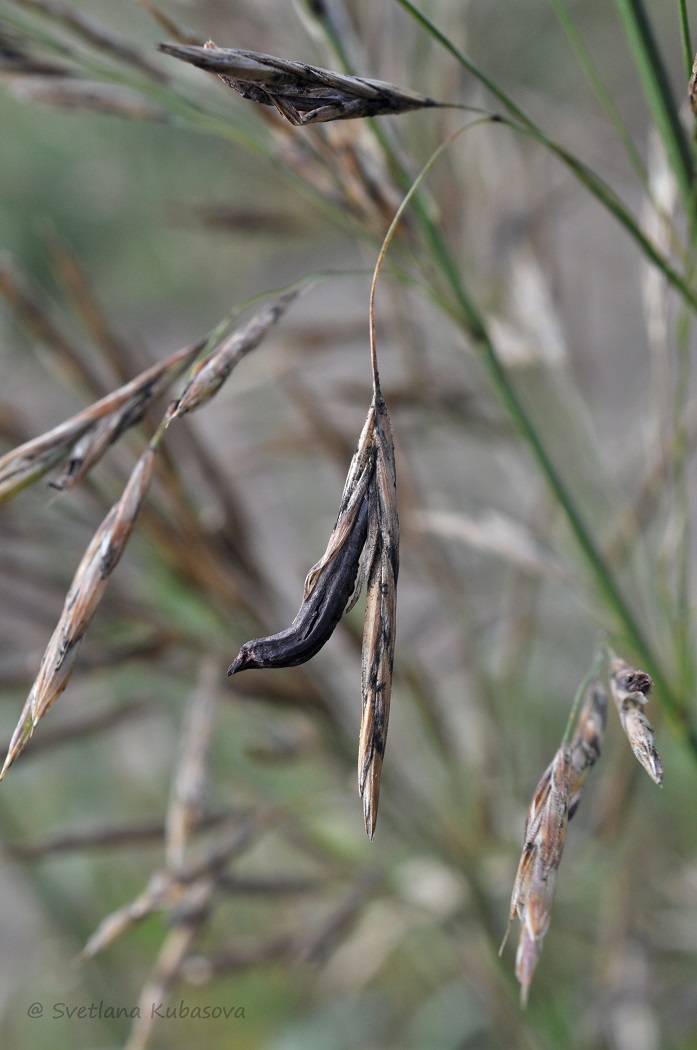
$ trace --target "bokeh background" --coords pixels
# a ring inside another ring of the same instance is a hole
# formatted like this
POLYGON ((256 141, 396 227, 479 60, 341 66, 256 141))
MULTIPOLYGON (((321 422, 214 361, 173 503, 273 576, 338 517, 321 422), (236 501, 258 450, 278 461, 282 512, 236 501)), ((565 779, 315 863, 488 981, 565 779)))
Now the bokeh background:
MULTIPOLYGON (((74 8, 122 35, 199 108, 152 121, 46 104, 13 64, 13 46, 93 74, 119 68, 131 89, 144 80, 27 3, 6 2, 0 16, 4 50, 0 76, 0 238, 4 270, 20 280, 63 337, 47 339, 7 293, 0 305, 1 451, 48 429, 142 369, 209 332, 236 305, 317 271, 330 273, 299 299, 207 408, 170 433, 151 505, 115 573, 67 690, 0 787, 1 866, 0 1040, 15 1048, 140 1046, 129 1019, 104 1017, 106 1006, 133 1009, 170 964, 178 930, 194 930, 168 985, 153 985, 162 1003, 243 1008, 237 1020, 166 1018, 146 1034, 151 1046, 301 1050, 442 1050, 575 1047, 591 1050, 684 1050, 697 1044, 695 757, 650 704, 666 775, 659 791, 635 764, 612 711, 603 755, 569 831, 552 922, 526 1012, 520 1011, 513 969, 517 927, 499 960, 528 801, 562 737, 574 694, 611 622, 544 480, 492 389, 472 341, 429 297, 424 248, 409 212, 377 289, 377 325, 383 387, 395 426, 403 539, 395 689, 375 842, 366 841, 354 770, 360 711, 360 604, 308 668, 225 680, 225 669, 247 637, 291 622, 308 568, 320 557, 335 519, 345 473, 369 403, 368 293, 380 242, 402 195, 370 131, 357 123, 291 130, 211 77, 155 52, 166 33, 141 5, 85 0, 74 8), (181 888, 158 895, 177 777, 193 711, 208 703, 210 740, 202 818, 188 847, 196 858, 237 828, 242 836, 210 901, 198 915, 181 888), (103 919, 147 889, 145 915, 81 966, 73 961, 103 919), (375 164, 381 193, 366 193, 351 150, 375 164), (86 289, 103 325, 86 324, 86 289)), ((560 472, 600 541, 616 544, 618 577, 656 649, 691 701, 691 659, 676 642, 677 595, 690 592, 689 493, 677 499, 668 471, 645 490, 676 404, 689 430, 690 326, 623 229, 541 145, 492 123, 469 129, 433 168, 422 198, 445 238, 560 472)), ((0 730, 9 740, 82 552, 127 476, 157 414, 114 447, 77 490, 58 496, 42 481, 2 507, 0 518, 0 730)), ((611 184, 633 213, 651 223, 645 187, 605 114, 551 4, 433 0, 427 14, 545 129, 611 184)), ((394 2, 327 4, 361 72, 442 99, 497 108, 483 89, 394 2)), ((159 8, 202 40, 338 67, 311 4, 163 1, 159 8)), ((614 5, 578 0, 571 13, 667 213, 674 207, 672 184, 614 5)), ((438 144, 468 116, 447 108, 383 119, 414 177, 438 144)), ((687 93, 675 3, 649 5, 676 99, 687 93)))

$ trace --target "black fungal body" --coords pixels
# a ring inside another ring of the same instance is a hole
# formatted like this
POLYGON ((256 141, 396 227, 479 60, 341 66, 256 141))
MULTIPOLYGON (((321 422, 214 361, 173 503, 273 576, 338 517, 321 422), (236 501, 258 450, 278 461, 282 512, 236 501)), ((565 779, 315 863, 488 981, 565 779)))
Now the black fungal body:
POLYGON ((248 668, 275 668, 297 666, 309 660, 321 649, 331 636, 343 614, 354 591, 362 551, 367 539, 369 501, 367 492, 357 513, 355 523, 343 546, 318 574, 316 581, 290 626, 276 635, 249 641, 242 646, 237 657, 228 669, 228 676, 248 668))

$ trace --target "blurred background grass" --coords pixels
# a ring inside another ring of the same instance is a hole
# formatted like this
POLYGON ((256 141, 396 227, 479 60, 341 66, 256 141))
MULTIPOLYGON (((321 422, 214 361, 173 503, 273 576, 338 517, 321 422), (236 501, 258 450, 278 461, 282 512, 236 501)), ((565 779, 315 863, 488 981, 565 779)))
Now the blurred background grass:
MULTIPOLYGON (((112 388, 125 361, 134 373, 211 329, 235 304, 323 267, 343 272, 304 296, 210 406, 167 442, 185 498, 173 499, 171 476, 161 475, 152 518, 133 538, 85 644, 72 683, 2 786, 0 1029, 4 1046, 122 1047, 131 1021, 53 1016, 55 1004, 135 1007, 177 911, 173 900, 82 967, 69 965, 104 916, 136 897, 163 863, 163 828, 186 707, 211 660, 219 675, 206 811, 251 820, 256 830, 198 934, 169 1002, 243 1007, 245 1017, 232 1021, 162 1020, 150 1045, 326 1050, 570 1047, 645 1050, 693 1047, 697 1038, 694 761, 651 704, 667 778, 660 793, 637 769, 612 718, 604 753, 569 833, 552 923, 526 1013, 519 1012, 511 947, 498 959, 528 799, 561 738, 574 691, 589 665, 598 630, 610 628, 565 526, 462 333, 418 291, 385 277, 377 293, 381 369, 396 432, 404 545, 399 604, 397 677, 376 842, 365 842, 353 767, 359 715, 358 609, 306 671, 228 684, 223 673, 256 618, 276 631, 295 615, 305 573, 323 551, 369 397, 367 297, 382 219, 362 241, 346 223, 349 207, 325 206, 281 165, 193 127, 50 109, 16 100, 8 73, 0 104, 4 146, 0 175, 1 246, 35 285, 65 334, 112 388), (56 267, 56 243, 74 254, 124 351, 114 359, 81 326, 56 267), (483 537, 463 543, 451 518, 444 533, 424 530, 423 510, 480 525, 483 537), (186 550, 183 506, 192 511, 203 547, 186 550), (234 215, 204 227, 195 209, 214 206, 234 215), (192 442, 200 442, 220 476, 204 476, 192 442), (75 725, 103 712, 113 720, 81 736, 75 725), (503 520, 508 529, 496 552, 485 549, 503 520), (524 566, 511 525, 521 528, 529 563, 524 566), (44 1004, 43 1018, 26 1016, 32 1002, 44 1004), (98 844, 115 827, 123 837, 98 844)), ((597 535, 605 538, 640 490, 672 385, 690 372, 649 351, 643 262, 630 239, 547 152, 495 125, 467 132, 432 173, 427 190, 459 267, 496 330, 505 360, 558 466, 597 535)), ((438 3, 429 15, 530 113, 545 131, 604 176, 635 212, 646 197, 548 3, 438 3)), ((2 731, 9 739, 81 553, 126 476, 135 446, 128 437, 77 491, 55 498, 41 483, 4 508, 0 520, 2 731)), ((0 417, 6 448, 56 424, 94 399, 8 305, 0 313, 0 417)), ((367 74, 440 98, 483 104, 485 95, 395 4, 346 5, 367 74)), ((292 4, 191 1, 166 8, 202 40, 335 66, 308 14, 292 4)), ((635 539, 620 577, 667 666, 676 662, 676 534, 685 524, 668 496, 635 539)), ((260 111, 202 74, 154 54, 164 34, 136 4, 84 3, 78 8, 121 32, 216 118, 277 149, 260 111)), ((572 14, 642 155, 654 147, 649 117, 614 7, 582 0, 572 14)), ((394 122, 413 174, 462 116, 448 110, 409 114, 394 122)), ((677 99, 686 94, 675 4, 650 5, 677 99)), ((2 24, 30 23, 43 33, 50 23, 10 2, 2 24)), ((680 312, 670 303, 671 353, 680 312)), ((324 128, 292 132, 316 142, 324 128)))

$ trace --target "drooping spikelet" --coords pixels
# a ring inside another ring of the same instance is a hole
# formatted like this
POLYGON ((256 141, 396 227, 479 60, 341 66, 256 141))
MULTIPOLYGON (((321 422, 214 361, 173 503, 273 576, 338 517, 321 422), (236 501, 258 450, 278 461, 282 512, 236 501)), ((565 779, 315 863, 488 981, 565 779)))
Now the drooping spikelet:
POLYGON ((653 729, 642 709, 648 702, 648 694, 652 686, 652 681, 649 675, 632 667, 621 658, 614 658, 610 665, 610 684, 612 696, 623 728, 635 756, 656 784, 661 784, 664 772, 662 762, 655 746, 653 729))
POLYGON ((324 555, 307 575, 302 605, 290 626, 277 634, 245 643, 227 673, 231 675, 245 669, 295 666, 311 659, 328 640, 344 613, 352 608, 366 583, 367 594, 362 653, 362 718, 359 744, 358 777, 367 834, 372 838, 376 823, 381 773, 389 718, 396 621, 396 588, 399 565, 399 525, 397 512, 394 449, 390 419, 382 395, 375 394, 347 475, 338 516, 324 555))

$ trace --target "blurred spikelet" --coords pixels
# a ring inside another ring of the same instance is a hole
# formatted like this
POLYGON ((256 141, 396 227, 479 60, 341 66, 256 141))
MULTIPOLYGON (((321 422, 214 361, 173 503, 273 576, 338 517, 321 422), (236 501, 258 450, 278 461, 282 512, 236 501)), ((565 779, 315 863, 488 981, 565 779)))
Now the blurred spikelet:
POLYGON ((157 82, 164 82, 167 78, 161 71, 126 38, 122 36, 107 25, 67 4, 63 4, 57 0, 18 0, 20 6, 37 12, 67 28, 84 41, 96 49, 135 68, 157 82))
POLYGON ((642 709, 648 702, 648 694, 652 686, 652 681, 649 675, 632 667, 620 658, 614 658, 610 665, 610 684, 612 696, 616 706, 622 727, 636 758, 656 784, 661 785, 664 773, 662 762, 655 746, 653 729, 642 709))
POLYGON ((10 88, 11 93, 20 101, 59 109, 78 110, 87 110, 121 117, 165 121, 169 119, 167 111, 143 98, 137 91, 116 85, 97 83, 75 77, 37 76, 26 76, 16 81, 10 88))
POLYGON ((435 100, 381 81, 349 76, 295 61, 289 61, 265 54, 241 50, 219 48, 211 40, 202 47, 163 43, 158 46, 160 51, 210 72, 217 73, 224 82, 243 97, 275 108, 293 126, 303 126, 313 123, 354 118, 372 117, 382 114, 396 114, 415 109, 444 105, 435 100))
POLYGON ((697 55, 696 55, 693 63, 692 70, 688 85, 688 99, 690 107, 693 113, 697 116, 697 55))

